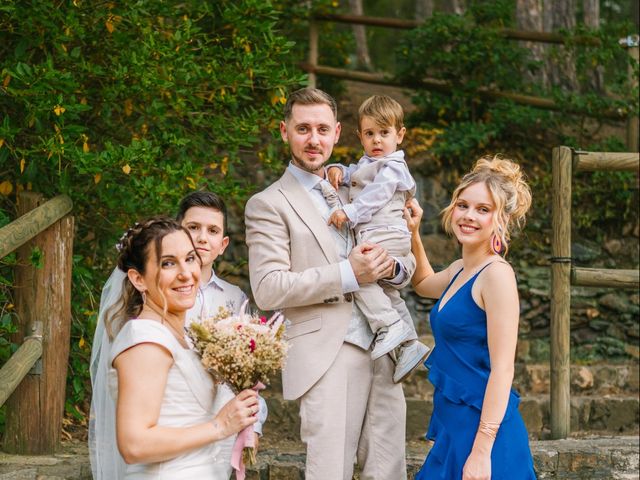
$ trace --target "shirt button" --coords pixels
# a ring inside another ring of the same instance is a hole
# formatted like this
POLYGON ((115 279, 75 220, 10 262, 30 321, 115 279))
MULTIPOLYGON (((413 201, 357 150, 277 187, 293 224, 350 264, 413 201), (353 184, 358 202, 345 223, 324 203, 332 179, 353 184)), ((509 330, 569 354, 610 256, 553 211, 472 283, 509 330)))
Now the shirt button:
POLYGON ((353 298, 353 297, 352 293, 346 293, 344 296, 344 300, 347 302, 352 302, 353 298))
POLYGON ((354 181, 352 181, 351 184, 352 187, 354 187, 358 184, 354 181))

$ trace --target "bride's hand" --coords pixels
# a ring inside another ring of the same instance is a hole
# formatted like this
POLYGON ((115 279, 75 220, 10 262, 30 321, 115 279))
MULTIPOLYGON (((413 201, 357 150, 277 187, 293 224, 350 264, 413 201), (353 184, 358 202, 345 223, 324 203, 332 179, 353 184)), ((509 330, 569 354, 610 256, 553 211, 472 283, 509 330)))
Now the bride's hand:
POLYGON ((214 426, 220 431, 222 438, 226 438, 242 430, 257 421, 257 417, 255 414, 259 411, 258 397, 257 392, 251 389, 248 389, 241 392, 234 398, 224 405, 213 420, 214 426))
POLYGON ((421 219, 423 214, 423 210, 415 198, 412 198, 406 202, 404 212, 404 217, 407 223, 407 226, 412 235, 416 234, 419 230, 421 219))

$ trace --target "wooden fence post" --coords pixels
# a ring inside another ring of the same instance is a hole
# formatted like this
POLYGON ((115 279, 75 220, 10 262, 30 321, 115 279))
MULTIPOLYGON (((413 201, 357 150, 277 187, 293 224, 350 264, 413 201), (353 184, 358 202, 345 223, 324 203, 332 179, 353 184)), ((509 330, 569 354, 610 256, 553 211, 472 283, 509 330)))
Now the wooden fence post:
MULTIPOLYGON (((55 452, 60 441, 64 409, 66 378, 69 350, 71 319, 70 307, 73 235, 73 216, 67 215, 18 249, 18 267, 16 267, 14 292, 17 312, 21 321, 16 340, 21 343, 25 337, 35 334, 42 334, 42 362, 34 367, 34 372, 26 376, 7 402, 6 428, 3 449, 9 453, 32 454, 46 454, 55 452), (43 256, 43 266, 39 268, 32 267, 29 260, 34 247, 39 249, 43 256)), ((21 215, 44 203, 41 195, 30 192, 21 192, 18 196, 18 214, 21 215)))
POLYGON ((571 234, 571 194, 572 172, 572 151, 567 147, 553 148, 552 159, 552 244, 550 324, 551 341, 550 346, 551 376, 550 407, 551 435, 553 439, 566 438, 570 430, 570 312, 571 234))

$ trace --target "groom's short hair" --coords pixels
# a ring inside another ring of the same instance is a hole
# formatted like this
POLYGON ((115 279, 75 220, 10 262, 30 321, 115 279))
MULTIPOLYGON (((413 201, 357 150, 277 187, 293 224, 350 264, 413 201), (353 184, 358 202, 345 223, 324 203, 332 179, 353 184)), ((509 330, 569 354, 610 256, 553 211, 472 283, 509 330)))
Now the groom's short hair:
POLYGON ((294 104, 307 105, 325 104, 330 107, 336 120, 337 120, 337 104, 334 98, 325 92, 317 88, 305 87, 291 93, 288 97, 284 107, 284 116, 285 122, 289 120, 292 114, 294 104))
POLYGON ((189 208, 198 207, 210 208, 223 214, 223 234, 227 234, 227 210, 225 202, 220 196, 215 193, 207 191, 197 191, 189 194, 184 197, 179 204, 176 219, 181 224, 189 208))

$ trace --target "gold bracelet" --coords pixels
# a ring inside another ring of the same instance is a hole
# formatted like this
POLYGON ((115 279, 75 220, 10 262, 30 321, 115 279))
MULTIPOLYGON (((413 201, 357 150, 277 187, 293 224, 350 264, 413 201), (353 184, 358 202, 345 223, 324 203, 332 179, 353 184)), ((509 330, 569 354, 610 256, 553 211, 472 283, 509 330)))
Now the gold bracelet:
POLYGON ((494 440, 495 440, 498 431, 500 427, 500 422, 488 422, 481 419, 479 423, 478 432, 484 434, 494 440))

